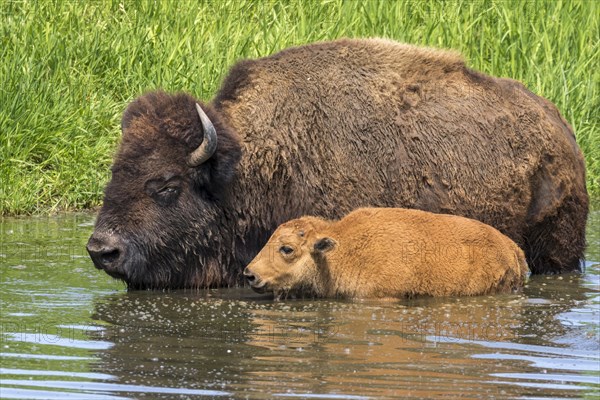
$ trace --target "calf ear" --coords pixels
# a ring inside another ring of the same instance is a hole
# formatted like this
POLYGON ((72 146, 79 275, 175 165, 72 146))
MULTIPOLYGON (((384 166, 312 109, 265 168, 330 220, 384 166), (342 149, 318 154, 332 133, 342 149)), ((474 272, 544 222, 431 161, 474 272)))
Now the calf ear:
POLYGON ((323 254, 330 251, 334 249, 336 245, 336 242, 332 239, 328 237, 324 237, 317 240, 314 245, 313 248, 314 253, 321 254, 323 254))

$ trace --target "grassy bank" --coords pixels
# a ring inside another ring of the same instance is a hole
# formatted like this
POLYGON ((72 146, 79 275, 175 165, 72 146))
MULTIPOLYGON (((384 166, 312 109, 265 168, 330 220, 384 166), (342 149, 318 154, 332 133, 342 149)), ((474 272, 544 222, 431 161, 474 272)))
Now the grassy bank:
POLYGON ((557 1, 423 1, 282 1, 258 3, 251 0, 213 1, 200 4, 196 1, 142 1, 130 2, 10 1, 0 0, 0 214, 22 214, 92 207, 101 203, 102 189, 109 177, 109 167, 119 136, 119 117, 128 101, 145 91, 159 87, 171 91, 187 91, 208 100, 215 92, 228 67, 241 58, 265 56, 288 46, 332 38, 381 36, 416 44, 457 49, 463 53, 471 66, 492 75, 510 77, 522 81, 533 91, 553 101, 574 128, 587 160, 589 190, 600 195, 600 47, 598 43, 600 6, 596 1, 569 2, 557 1))

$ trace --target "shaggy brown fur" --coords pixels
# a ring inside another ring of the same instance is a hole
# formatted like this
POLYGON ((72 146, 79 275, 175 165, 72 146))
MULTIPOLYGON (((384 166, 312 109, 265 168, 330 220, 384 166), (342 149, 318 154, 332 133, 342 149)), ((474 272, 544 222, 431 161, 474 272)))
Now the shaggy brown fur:
POLYGON ((337 222, 308 217, 293 220, 280 226, 244 272, 254 289, 259 292, 273 291, 277 299, 293 291, 320 297, 371 298, 401 297, 420 295, 443 296, 472 295, 507 292, 522 286, 528 270, 523 251, 511 240, 492 227, 477 221, 461 217, 406 209, 383 208, 379 209, 359 209, 337 222))
POLYGON ((202 106, 215 125, 218 136, 217 153, 205 163, 192 169, 186 165, 187 156, 201 143, 203 135, 192 96, 149 93, 131 103, 123 118, 123 137, 90 246, 97 251, 95 265, 128 282, 129 288, 168 288, 234 285, 242 282, 241 272, 280 223, 309 213, 327 218, 338 218, 359 207, 404 207, 465 216, 494 226, 523 247, 533 273, 554 273, 577 270, 585 247, 585 229, 588 207, 583 157, 571 129, 554 106, 513 80, 488 77, 466 67, 460 56, 451 52, 420 48, 380 39, 345 39, 288 49, 267 58, 244 61, 233 67, 213 101, 202 106), (175 187, 168 193, 161 189, 169 185, 175 187))

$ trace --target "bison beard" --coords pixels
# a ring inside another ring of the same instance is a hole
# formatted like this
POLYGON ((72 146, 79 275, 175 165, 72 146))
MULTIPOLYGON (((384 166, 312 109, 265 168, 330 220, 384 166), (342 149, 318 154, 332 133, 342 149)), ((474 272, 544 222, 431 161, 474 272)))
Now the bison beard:
POLYGON ((466 216, 494 226, 523 247, 533 273, 553 273, 578 270, 585 246, 585 228, 588 206, 583 158, 568 124, 553 105, 514 81, 489 77, 469 69, 455 53, 414 47, 384 40, 372 39, 327 42, 289 49, 267 58, 243 61, 233 67, 212 103, 202 104, 187 94, 148 93, 130 104, 122 119, 123 137, 112 168, 113 177, 105 189, 105 199, 87 248, 97 268, 127 282, 129 289, 199 288, 242 284, 242 269, 255 256, 279 224, 306 214, 337 219, 359 207, 406 207, 466 216))

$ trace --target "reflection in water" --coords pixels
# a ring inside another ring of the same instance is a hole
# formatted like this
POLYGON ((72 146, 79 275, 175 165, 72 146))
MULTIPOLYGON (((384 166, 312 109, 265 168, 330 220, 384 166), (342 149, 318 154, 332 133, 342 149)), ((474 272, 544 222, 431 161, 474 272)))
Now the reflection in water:
MULTIPOLYGON (((586 275, 534 276, 520 294, 467 298, 419 299, 395 302, 308 300, 275 303, 246 289, 215 290, 203 292, 125 292, 122 285, 94 270, 84 253, 84 242, 91 229, 91 218, 85 214, 58 218, 3 220, 0 232, 2 273, 1 319, 1 398, 74 398, 81 399, 247 397, 258 398, 284 397, 353 398, 395 397, 502 398, 591 398, 600 395, 600 287, 600 265, 589 261, 586 275)), ((599 221, 591 219, 588 259, 600 261, 599 221)))

